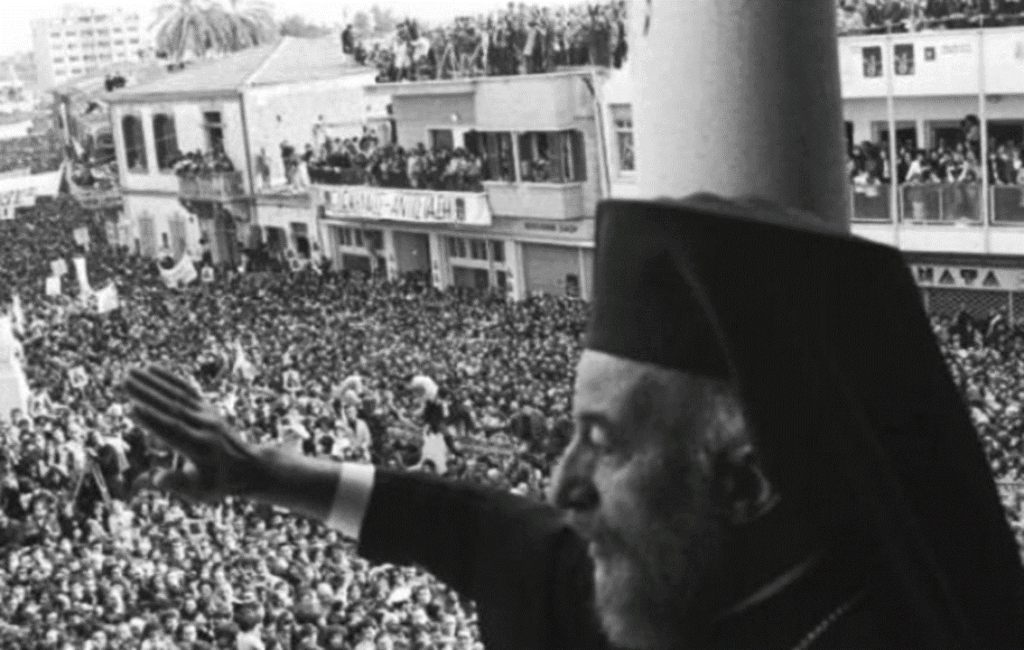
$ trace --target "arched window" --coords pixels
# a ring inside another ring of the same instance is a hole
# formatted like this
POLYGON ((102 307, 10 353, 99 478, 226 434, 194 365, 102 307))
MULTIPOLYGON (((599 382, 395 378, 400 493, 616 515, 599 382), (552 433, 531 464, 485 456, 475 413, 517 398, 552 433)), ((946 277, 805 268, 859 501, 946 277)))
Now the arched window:
POLYGON ((129 115, 122 118, 122 127, 127 167, 129 171, 144 173, 148 170, 148 166, 142 122, 138 116, 129 115))
POLYGON ((179 153, 176 136, 175 122, 173 116, 165 114, 158 114, 153 117, 153 128, 158 169, 165 170, 171 169, 179 153))

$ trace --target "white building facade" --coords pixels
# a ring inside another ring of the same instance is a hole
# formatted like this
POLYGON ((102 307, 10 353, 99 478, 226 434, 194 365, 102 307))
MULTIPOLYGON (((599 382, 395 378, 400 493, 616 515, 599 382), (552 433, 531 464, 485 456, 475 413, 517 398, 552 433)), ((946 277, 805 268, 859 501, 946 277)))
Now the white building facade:
POLYGON ((32 22, 33 47, 37 71, 37 81, 39 90, 46 90, 113 64, 136 62, 152 55, 152 44, 139 11, 132 9, 104 9, 88 7, 69 7, 62 15, 32 22))

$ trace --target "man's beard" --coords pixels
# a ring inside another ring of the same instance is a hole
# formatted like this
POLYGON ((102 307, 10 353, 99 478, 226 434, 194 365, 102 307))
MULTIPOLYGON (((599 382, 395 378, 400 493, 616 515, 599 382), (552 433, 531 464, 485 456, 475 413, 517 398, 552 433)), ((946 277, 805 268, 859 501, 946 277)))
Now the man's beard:
POLYGON ((715 520, 699 521, 699 517, 688 516, 689 521, 674 523, 683 525, 650 529, 641 536, 632 535, 629 544, 614 534, 597 534, 597 546, 591 548, 594 566, 595 605, 606 635, 613 645, 634 650, 673 650, 690 645, 702 637, 703 628, 714 614, 710 603, 702 597, 703 587, 719 565, 722 551, 722 525, 715 520), (690 536, 682 537, 677 530, 695 530, 690 536))

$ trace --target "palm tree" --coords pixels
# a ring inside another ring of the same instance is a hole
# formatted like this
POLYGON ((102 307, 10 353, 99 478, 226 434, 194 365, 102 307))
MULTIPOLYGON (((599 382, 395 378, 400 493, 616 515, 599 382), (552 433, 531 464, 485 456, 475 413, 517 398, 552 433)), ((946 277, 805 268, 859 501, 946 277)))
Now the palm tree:
POLYGON ((276 30, 268 4, 261 2, 248 2, 242 3, 232 0, 230 9, 226 9, 215 0, 168 0, 157 9, 157 19, 153 26, 156 31, 156 47, 170 58, 179 62, 189 54, 198 58, 213 54, 232 52, 268 42, 276 37, 276 30))
POLYGON ((231 43, 233 51, 269 42, 278 36, 278 30, 272 11, 272 5, 262 0, 247 0, 243 2, 236 0, 230 0, 230 7, 229 14, 231 29, 231 43))

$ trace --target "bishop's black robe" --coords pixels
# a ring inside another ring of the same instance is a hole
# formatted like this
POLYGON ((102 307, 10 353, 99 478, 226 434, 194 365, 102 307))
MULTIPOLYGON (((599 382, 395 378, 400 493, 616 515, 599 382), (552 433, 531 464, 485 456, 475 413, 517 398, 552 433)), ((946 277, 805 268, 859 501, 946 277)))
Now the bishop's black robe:
MULTIPOLYGON (((610 650, 593 609, 593 568, 582 539, 563 523, 557 511, 546 504, 466 484, 448 482, 425 475, 379 469, 360 536, 359 553, 372 561, 422 566, 477 605, 482 636, 488 650, 610 650)), ((863 587, 865 595, 810 646, 811 650, 893 650, 911 647, 888 622, 885 589, 879 584, 865 579, 863 586, 834 576, 832 564, 793 585, 765 603, 716 625, 713 650, 768 650, 792 648, 833 611, 863 587)))

